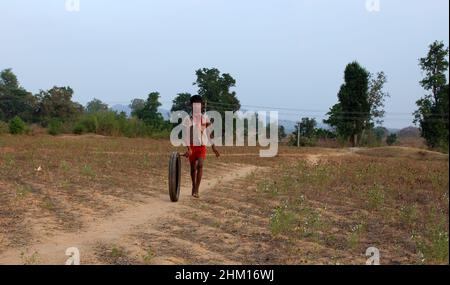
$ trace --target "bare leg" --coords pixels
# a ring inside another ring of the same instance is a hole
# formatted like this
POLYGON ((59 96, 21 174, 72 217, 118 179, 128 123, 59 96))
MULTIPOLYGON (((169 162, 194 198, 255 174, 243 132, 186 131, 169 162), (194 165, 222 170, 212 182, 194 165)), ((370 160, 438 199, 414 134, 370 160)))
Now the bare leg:
POLYGON ((195 193, 197 197, 195 198, 198 198, 199 194, 199 189, 202 177, 203 169, 203 159, 201 158, 200 157, 197 161, 196 168, 196 178, 195 183, 196 181, 195 188, 195 193))
POLYGON ((192 184, 192 195, 194 195, 195 194, 196 186, 197 167, 197 162, 196 161, 194 162, 190 162, 190 169, 192 184))

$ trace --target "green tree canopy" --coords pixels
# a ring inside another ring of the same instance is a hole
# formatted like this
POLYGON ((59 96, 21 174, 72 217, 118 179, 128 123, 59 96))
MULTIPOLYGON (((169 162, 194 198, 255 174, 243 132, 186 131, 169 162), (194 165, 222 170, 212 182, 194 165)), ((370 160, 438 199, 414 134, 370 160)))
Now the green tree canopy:
POLYGON ((148 95, 147 101, 146 99, 145 103, 143 108, 133 111, 132 115, 142 120, 146 124, 156 129, 161 129, 165 124, 164 120, 161 114, 157 109, 162 105, 159 101, 160 95, 158 92, 153 92, 148 95))
POLYGON ((8 121, 16 116, 20 116, 23 120, 28 121, 32 121, 35 108, 36 104, 34 96, 29 92, 20 86, 16 76, 11 69, 4 69, 0 74, 0 120, 8 121))
POLYGON ((190 106, 190 102, 191 94, 189 93, 179 93, 175 98, 173 101, 173 103, 171 109, 172 113, 174 111, 185 111, 189 113, 191 110, 190 106))
POLYGON ((414 122, 419 123, 421 130, 421 134, 426 140, 429 147, 434 148, 439 147, 448 151, 449 131, 448 117, 449 109, 448 97, 449 97, 448 85, 446 75, 449 65, 448 59, 449 49, 444 46, 443 42, 436 41, 429 46, 429 50, 427 56, 419 59, 419 65, 425 76, 420 82, 421 86, 426 90, 430 92, 416 102, 418 109, 414 114, 415 118, 414 122))
POLYGON ((383 122, 383 118, 385 114, 384 108, 385 106, 385 99, 391 95, 384 91, 384 86, 387 82, 387 78, 384 72, 382 71, 374 75, 370 74, 368 99, 370 107, 370 112, 371 120, 373 123, 381 125, 383 122))
POLYGON ((356 146, 360 140, 362 132, 368 126, 371 117, 370 115, 371 107, 368 94, 369 90, 369 72, 356 62, 348 64, 344 73, 344 79, 345 83, 342 85, 338 94, 338 103, 332 107, 327 115, 330 117, 324 122, 334 127, 339 135, 346 138, 350 138, 353 146, 356 146))
POLYGON ((38 101, 38 108, 37 112, 43 123, 47 123, 54 118, 64 121, 71 120, 82 114, 84 107, 78 103, 72 101, 73 91, 70 87, 55 87, 47 91, 40 91, 36 97, 38 101))
POLYGON ((107 104, 102 102, 101 100, 95 98, 86 104, 86 112, 89 113, 94 113, 108 111, 108 106, 107 104))
POLYGON ((136 111, 143 109, 145 106, 145 101, 144 99, 134 98, 129 105, 130 110, 131 108, 131 113, 132 115, 136 113, 136 111))
POLYGON ((197 79, 193 84, 199 87, 198 93, 207 103, 207 110, 216 110, 222 114, 226 111, 236 111, 240 109, 240 103, 236 96, 236 92, 229 90, 236 85, 235 79, 229 74, 225 73, 221 74, 219 70, 215 68, 208 69, 207 67, 196 71, 197 79))

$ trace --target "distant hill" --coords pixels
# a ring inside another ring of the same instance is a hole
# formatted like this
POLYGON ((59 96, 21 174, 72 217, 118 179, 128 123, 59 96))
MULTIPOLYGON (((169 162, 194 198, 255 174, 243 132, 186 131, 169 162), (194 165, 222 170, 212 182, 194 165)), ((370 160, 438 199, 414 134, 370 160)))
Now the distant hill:
POLYGON ((420 129, 416 127, 411 126, 402 129, 397 132, 398 137, 401 138, 417 138, 421 136, 421 134, 420 129))

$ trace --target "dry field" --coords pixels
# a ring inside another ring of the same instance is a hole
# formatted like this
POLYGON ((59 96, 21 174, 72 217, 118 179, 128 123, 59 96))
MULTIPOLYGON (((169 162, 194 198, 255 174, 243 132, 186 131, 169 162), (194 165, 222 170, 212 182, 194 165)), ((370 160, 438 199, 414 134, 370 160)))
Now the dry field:
POLYGON ((190 197, 190 186, 187 161, 183 163, 183 184, 180 203, 170 203, 167 188, 167 168, 169 153, 174 150, 167 141, 89 136, 7 136, 0 136, 0 264, 64 264, 66 248, 75 246, 80 249, 82 264, 365 264, 365 249, 373 245, 381 250, 381 264, 448 264, 449 182, 448 155, 413 148, 391 147, 367 149, 281 148, 277 158, 259 158, 256 148, 221 148, 222 158, 207 157, 199 201, 190 197))

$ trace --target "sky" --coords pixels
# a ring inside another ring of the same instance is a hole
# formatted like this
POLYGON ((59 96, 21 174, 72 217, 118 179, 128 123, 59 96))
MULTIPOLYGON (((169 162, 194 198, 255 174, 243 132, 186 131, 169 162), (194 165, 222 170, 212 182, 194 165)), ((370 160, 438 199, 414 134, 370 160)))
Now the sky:
POLYGON ((419 83, 422 76, 417 59, 426 55, 428 45, 437 40, 449 44, 449 0, 378 0, 370 0, 373 5, 368 5, 366 0, 102 0, 79 0, 79 5, 67 5, 66 0, 0 0, 0 69, 12 68, 23 87, 34 93, 56 86, 71 86, 75 91, 74 100, 84 104, 95 97, 110 104, 127 104, 134 98, 144 98, 152 91, 159 91, 164 108, 170 109, 171 102, 178 92, 196 93, 195 69, 214 67, 233 76, 237 82, 234 90, 244 107, 261 106, 280 108, 280 119, 296 120, 308 116, 322 120, 331 106, 337 102, 337 93, 342 82, 345 65, 356 60, 372 73, 384 71, 389 79, 385 89, 391 96, 386 102, 385 127, 402 128, 412 124, 412 113, 416 108, 415 101, 425 94, 419 83))

